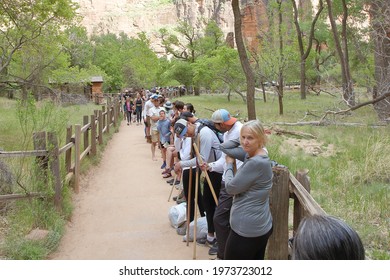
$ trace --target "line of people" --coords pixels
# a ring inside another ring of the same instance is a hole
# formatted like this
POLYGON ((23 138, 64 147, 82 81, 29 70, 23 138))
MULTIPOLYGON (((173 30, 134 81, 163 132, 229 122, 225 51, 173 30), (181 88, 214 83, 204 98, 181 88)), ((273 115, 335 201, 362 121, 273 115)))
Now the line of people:
MULTIPOLYGON (((196 116, 193 104, 185 104, 180 101, 171 102, 160 95, 154 93, 144 105, 145 119, 145 134, 151 145, 152 159, 157 161, 156 152, 157 147, 161 150, 162 164, 162 177, 170 179, 168 183, 182 187, 183 191, 181 197, 176 197, 177 202, 187 201, 187 222, 181 229, 181 234, 185 234, 189 224, 195 219, 195 207, 198 207, 200 217, 206 217, 208 232, 206 238, 196 239, 197 243, 209 246, 209 255, 215 255, 219 259, 234 260, 243 259, 264 259, 267 244, 273 230, 273 222, 269 202, 269 198, 273 175, 271 163, 266 147, 267 137, 261 122, 257 120, 249 121, 243 124, 235 118, 225 109, 216 110, 211 117, 211 122, 206 122, 196 116), (205 174, 203 184, 194 185, 201 180, 200 171, 205 174), (195 188, 201 190, 195 202, 195 188), (194 143, 198 147, 200 159, 194 149, 194 143), (218 138, 218 133, 223 133, 223 142, 218 138), (151 105, 147 106, 148 101, 151 105)), ((318 239, 325 238, 321 234, 321 230, 325 227, 317 221, 328 223, 338 221, 338 226, 350 227, 336 219, 319 219, 315 217, 307 217, 301 225, 317 225, 318 239), (310 220, 316 218, 316 223, 310 220)), ((364 257, 364 250, 359 237, 351 230, 347 232, 354 238, 345 237, 346 243, 353 239, 354 246, 349 247, 356 249, 359 257, 364 257)), ((312 247, 304 248, 305 243, 301 241, 299 246, 294 244, 294 255, 296 259, 303 258, 299 250, 309 254, 306 250, 316 250, 312 247)), ((329 247, 323 250, 335 250, 329 244, 333 245, 343 238, 342 233, 333 239, 327 240, 329 247)), ((298 230, 297 244, 305 234, 298 230)))

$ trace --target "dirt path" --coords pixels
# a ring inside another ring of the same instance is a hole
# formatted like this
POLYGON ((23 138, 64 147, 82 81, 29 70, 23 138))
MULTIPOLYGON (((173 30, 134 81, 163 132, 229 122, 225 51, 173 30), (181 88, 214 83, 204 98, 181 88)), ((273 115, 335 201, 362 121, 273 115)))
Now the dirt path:
MULTIPOLYGON (((144 260, 193 260, 193 242, 188 246, 170 225, 168 214, 169 208, 176 203, 167 201, 171 187, 162 179, 160 166, 161 160, 154 162, 151 158, 150 145, 145 142, 143 135, 143 126, 132 125, 128 127, 123 120, 119 133, 115 134, 106 148, 100 165, 94 168, 81 180, 80 193, 74 196, 75 209, 57 251, 51 255, 49 259, 57 259, 78 260, 82 259, 99 260, 119 260, 123 259, 144 260)), ((196 259, 205 260, 209 259, 208 248, 197 245, 196 250, 196 259)), ((172 196, 178 194, 175 189, 172 196)))

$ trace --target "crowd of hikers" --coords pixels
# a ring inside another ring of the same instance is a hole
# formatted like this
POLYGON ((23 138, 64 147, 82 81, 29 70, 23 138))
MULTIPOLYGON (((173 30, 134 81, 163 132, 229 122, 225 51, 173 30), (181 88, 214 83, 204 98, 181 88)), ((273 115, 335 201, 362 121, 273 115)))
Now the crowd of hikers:
MULTIPOLYGON (((242 123, 225 109, 221 108, 214 111, 209 119, 197 117, 193 104, 171 99, 162 89, 155 88, 151 90, 128 91, 121 95, 123 114, 127 124, 143 125, 145 141, 151 146, 151 160, 156 161, 161 160, 161 174, 168 184, 183 191, 173 199, 178 204, 186 202, 187 219, 177 230, 178 234, 184 235, 188 232, 190 223, 195 219, 196 212, 207 220, 207 234, 195 240, 198 244, 209 246, 209 254, 218 259, 235 260, 243 259, 264 260, 268 240, 273 230, 273 221, 270 209, 269 198, 273 177, 272 164, 266 147, 267 135, 263 126, 259 119, 242 123)), ((364 258, 364 250, 358 235, 344 223, 337 219, 309 217, 300 224, 311 225, 311 230, 316 231, 318 235, 316 240, 324 251, 332 251, 331 258, 364 258), (329 239, 329 232, 324 231, 325 227, 342 229, 333 231, 335 240, 329 239), (331 248, 342 242, 345 253, 337 252, 337 248, 331 248)), ((319 249, 314 246, 305 248, 305 242, 301 241, 295 258, 304 258, 319 249)), ((297 238, 306 234, 298 229, 297 238)))

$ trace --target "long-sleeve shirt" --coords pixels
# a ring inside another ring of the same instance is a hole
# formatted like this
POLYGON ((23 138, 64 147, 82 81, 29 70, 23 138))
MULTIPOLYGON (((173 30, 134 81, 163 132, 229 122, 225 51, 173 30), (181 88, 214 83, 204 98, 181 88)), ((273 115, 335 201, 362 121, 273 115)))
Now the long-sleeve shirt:
MULTIPOLYGON (((198 148, 201 157, 204 162, 211 162, 215 161, 220 157, 222 153, 219 149, 220 142, 214 132, 209 128, 205 126, 198 132, 198 128, 200 124, 198 124, 195 130, 195 134, 194 139, 197 139, 198 136, 200 144, 198 148)), ((197 163, 196 155, 192 159, 188 160, 181 160, 180 164, 182 168, 187 167, 195 167, 197 163)))
MULTIPOLYGON (((223 135, 223 142, 225 143, 231 140, 234 140, 239 139, 240 135, 240 131, 242 126, 242 123, 238 121, 237 120, 230 130, 226 131, 223 135)), ((213 171, 221 173, 225 171, 227 166, 226 167, 226 162, 225 157, 226 159, 226 153, 222 153, 221 157, 216 161, 209 164, 210 168, 210 171, 213 171)), ((236 167, 238 168, 242 165, 242 161, 238 160, 236 160, 236 167)), ((222 179, 224 182, 224 175, 223 173, 222 179)))
POLYGON ((245 237, 257 237, 266 234, 272 227, 272 218, 269 203, 269 193, 272 186, 272 182, 273 174, 270 161, 268 156, 258 155, 249 158, 248 155, 234 177, 233 172, 233 165, 229 163, 225 172, 225 185, 227 193, 233 195, 233 201, 231 210, 230 221, 231 228, 238 234, 245 237))

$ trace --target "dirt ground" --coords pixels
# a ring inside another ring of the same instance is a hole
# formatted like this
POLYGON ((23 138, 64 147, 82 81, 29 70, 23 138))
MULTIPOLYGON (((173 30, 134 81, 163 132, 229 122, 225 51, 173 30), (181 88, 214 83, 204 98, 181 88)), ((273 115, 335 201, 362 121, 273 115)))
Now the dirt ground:
MULTIPOLYGON (((200 260, 210 260, 207 247, 196 245, 196 253, 194 256, 194 245, 191 241, 188 247, 182 238, 170 224, 168 214, 170 207, 177 204, 171 199, 168 203, 168 198, 171 188, 162 177, 160 168, 162 160, 152 161, 151 157, 150 144, 147 144, 144 138, 143 126, 137 126, 133 124, 129 127, 124 120, 120 125, 119 133, 115 133, 105 150, 100 164, 92 169, 81 180, 79 194, 74 194, 74 203, 75 207, 71 220, 67 225, 65 233, 57 250, 48 259, 63 260, 191 260, 195 257, 200 260)), ((172 196, 177 195, 178 191, 175 189, 172 196)))

